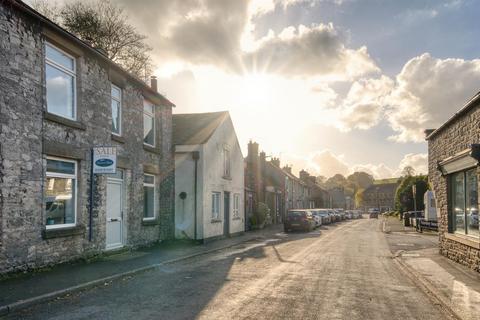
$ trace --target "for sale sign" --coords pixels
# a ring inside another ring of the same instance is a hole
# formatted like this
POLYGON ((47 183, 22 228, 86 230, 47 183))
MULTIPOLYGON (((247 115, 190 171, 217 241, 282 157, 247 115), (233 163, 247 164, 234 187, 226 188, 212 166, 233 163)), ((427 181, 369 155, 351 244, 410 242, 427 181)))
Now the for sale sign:
POLYGON ((116 174, 116 151, 116 147, 106 146, 100 147, 93 147, 93 174, 116 174))

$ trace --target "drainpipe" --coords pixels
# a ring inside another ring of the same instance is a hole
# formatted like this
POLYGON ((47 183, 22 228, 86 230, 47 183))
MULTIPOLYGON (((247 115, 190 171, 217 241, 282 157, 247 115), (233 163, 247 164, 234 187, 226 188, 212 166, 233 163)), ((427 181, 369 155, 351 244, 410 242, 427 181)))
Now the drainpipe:
POLYGON ((195 151, 193 152, 192 153, 192 158, 195 162, 194 173, 194 239, 197 240, 197 184, 198 176, 197 178, 198 166, 198 161, 200 157, 199 152, 200 151, 195 151))

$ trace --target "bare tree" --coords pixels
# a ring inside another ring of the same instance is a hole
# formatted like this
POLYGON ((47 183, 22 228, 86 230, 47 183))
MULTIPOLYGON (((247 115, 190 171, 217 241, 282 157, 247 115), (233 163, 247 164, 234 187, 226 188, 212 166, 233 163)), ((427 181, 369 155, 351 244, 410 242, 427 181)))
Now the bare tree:
POLYGON ((64 4, 60 8, 56 2, 51 3, 44 0, 36 0, 33 5, 35 9, 91 45, 105 53, 107 57, 121 66, 127 71, 144 80, 151 74, 153 66, 152 60, 150 56, 151 47, 146 44, 146 36, 139 33, 133 26, 128 23, 128 18, 123 9, 107 0, 103 1, 86 1, 76 0, 75 2, 64 4))

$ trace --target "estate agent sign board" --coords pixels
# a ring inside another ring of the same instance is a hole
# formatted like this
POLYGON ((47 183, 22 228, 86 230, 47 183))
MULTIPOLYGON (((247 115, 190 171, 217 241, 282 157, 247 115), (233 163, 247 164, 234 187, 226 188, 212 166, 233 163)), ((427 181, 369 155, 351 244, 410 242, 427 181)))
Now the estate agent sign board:
POLYGON ((93 174, 116 174, 116 147, 106 146, 100 147, 93 147, 93 174))

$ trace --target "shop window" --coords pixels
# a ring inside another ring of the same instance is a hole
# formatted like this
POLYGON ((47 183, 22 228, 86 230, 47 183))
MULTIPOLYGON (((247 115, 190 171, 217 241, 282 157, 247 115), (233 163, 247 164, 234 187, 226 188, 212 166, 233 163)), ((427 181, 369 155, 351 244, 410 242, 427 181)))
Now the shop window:
POLYGON ((464 234, 478 238, 479 234, 478 211, 478 190, 476 168, 451 174, 449 177, 450 187, 450 213, 449 217, 452 230, 454 233, 464 234))
POLYGON ((144 184, 143 182, 144 190, 144 214, 143 219, 146 220, 151 220, 155 218, 155 176, 146 174, 144 174, 144 184))
POLYGON ((76 210, 77 188, 77 165, 75 161, 67 160, 59 158, 51 158, 47 158, 46 181, 45 188, 44 205, 47 229, 54 228, 75 226, 76 222, 76 210))
POLYGON ((76 65, 75 58, 49 43, 45 43, 45 71, 46 87, 47 111, 56 115, 73 120, 76 120, 76 65))

